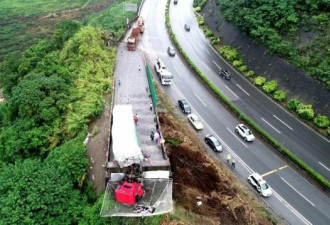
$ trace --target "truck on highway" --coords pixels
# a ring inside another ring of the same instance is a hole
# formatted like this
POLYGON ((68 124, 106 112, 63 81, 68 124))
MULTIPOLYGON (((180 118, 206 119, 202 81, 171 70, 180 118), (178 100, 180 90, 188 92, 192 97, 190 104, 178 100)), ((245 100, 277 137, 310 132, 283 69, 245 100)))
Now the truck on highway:
POLYGON ((145 29, 145 25, 144 27, 145 22, 144 18, 140 16, 138 19, 138 26, 141 30, 140 29, 140 33, 143 33, 145 29))
POLYGON ((162 85, 170 85, 172 83, 173 77, 172 73, 170 72, 161 60, 160 58, 157 58, 156 62, 154 66, 155 71, 157 74, 160 80, 162 85))
POLYGON ((131 51, 135 51, 137 45, 139 40, 139 36, 141 31, 141 28, 139 27, 135 28, 133 28, 131 34, 127 39, 127 48, 130 52, 131 49, 131 51))

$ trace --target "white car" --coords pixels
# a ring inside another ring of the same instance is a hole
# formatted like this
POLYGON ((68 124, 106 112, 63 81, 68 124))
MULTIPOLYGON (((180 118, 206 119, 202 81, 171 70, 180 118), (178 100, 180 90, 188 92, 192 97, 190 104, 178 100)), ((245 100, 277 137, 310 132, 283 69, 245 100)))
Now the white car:
POLYGON ((256 188, 260 195, 265 196, 263 197, 268 197, 272 195, 272 191, 271 189, 265 180, 257 173, 252 173, 248 178, 248 182, 254 186, 256 188))
POLYGON ((188 117, 188 119, 197 130, 199 130, 203 129, 203 125, 199 119, 195 114, 190 114, 186 117, 188 117))
POLYGON ((236 126, 235 131, 237 133, 246 141, 252 142, 255 138, 251 131, 243 124, 240 124, 236 126))

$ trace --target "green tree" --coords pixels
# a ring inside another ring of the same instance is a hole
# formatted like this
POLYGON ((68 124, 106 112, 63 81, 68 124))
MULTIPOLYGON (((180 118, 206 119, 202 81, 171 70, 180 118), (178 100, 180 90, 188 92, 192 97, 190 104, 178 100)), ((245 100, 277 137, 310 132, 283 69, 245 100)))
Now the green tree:
POLYGON ((314 124, 319 127, 321 128, 325 128, 329 126, 330 123, 328 117, 324 115, 318 114, 317 117, 314 118, 314 124))
POLYGON ((0 203, 1 207, 0 214, 0 224, 29 224, 77 224, 81 215, 86 202, 85 198, 81 195, 79 191, 74 189, 70 181, 57 172, 57 168, 46 166, 39 160, 34 160, 28 159, 15 165, 9 165, 1 169, 0 174, 0 189, 1 193, 0 198, 0 203))

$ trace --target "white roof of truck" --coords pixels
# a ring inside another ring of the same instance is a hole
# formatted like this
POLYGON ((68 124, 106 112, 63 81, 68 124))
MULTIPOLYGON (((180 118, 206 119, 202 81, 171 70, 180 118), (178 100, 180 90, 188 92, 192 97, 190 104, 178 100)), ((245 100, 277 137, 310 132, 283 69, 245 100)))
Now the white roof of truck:
POLYGON ((117 162, 121 168, 126 167, 138 162, 139 164, 144 158, 141 149, 139 145, 132 109, 132 105, 115 105, 113 111, 112 139, 112 146, 114 158, 117 162))

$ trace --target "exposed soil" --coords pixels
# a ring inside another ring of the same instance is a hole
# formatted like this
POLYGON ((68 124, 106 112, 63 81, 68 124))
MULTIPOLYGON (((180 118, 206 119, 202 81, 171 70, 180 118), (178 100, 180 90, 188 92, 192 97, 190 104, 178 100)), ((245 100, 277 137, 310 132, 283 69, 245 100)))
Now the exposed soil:
POLYGON ((271 224, 267 218, 261 216, 258 212, 263 211, 263 207, 251 196, 239 182, 234 175, 229 172, 222 164, 207 154, 204 147, 199 140, 196 134, 181 124, 177 123, 168 113, 160 113, 159 116, 162 132, 165 138, 180 140, 181 143, 177 146, 166 143, 166 147, 169 154, 173 176, 173 197, 177 204, 186 209, 202 216, 200 219, 209 224, 224 224, 228 225, 235 224, 258 224, 262 225, 271 224), (199 200, 203 204, 199 206, 196 204, 199 200))
MULTIPOLYGON (((104 110, 100 118, 92 122, 89 126, 89 134, 92 134, 94 128, 98 129, 98 133, 94 136, 89 138, 89 141, 87 145, 88 149, 87 151, 87 155, 90 161, 89 177, 93 184, 96 192, 99 193, 105 190, 106 184, 105 179, 106 181, 106 175, 105 164, 107 160, 108 143, 110 135, 110 106, 107 105, 104 110)), ((108 102, 109 96, 105 96, 106 102, 108 102)))

